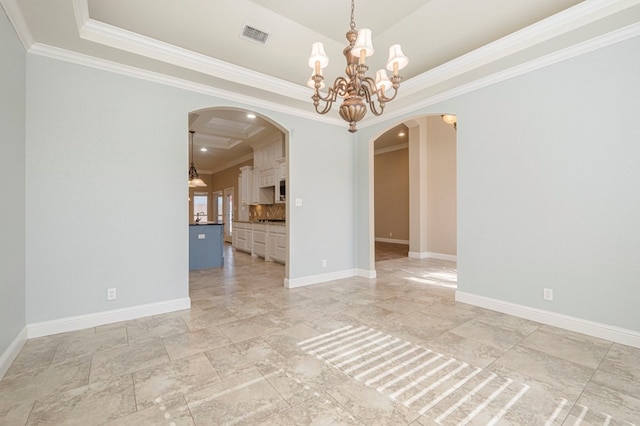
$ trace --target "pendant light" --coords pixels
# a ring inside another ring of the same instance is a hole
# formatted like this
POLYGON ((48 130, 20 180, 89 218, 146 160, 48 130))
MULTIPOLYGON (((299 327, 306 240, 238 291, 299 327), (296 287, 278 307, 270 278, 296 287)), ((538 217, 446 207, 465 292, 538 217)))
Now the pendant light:
POLYGON ((193 138, 195 131, 191 130, 189 131, 190 135, 191 157, 191 164, 189 170, 189 187, 207 187, 206 183, 200 178, 194 165, 193 150, 193 138))

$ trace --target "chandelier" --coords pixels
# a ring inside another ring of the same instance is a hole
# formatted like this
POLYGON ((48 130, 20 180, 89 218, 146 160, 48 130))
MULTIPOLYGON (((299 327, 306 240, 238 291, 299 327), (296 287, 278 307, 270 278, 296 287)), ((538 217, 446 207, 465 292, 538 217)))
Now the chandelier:
POLYGON ((206 183, 200 178, 194 165, 193 152, 193 136, 195 131, 191 130, 189 131, 190 135, 191 157, 191 164, 189 170, 189 182, 188 187, 207 187, 206 183))
POLYGON ((390 47, 386 69, 394 73, 390 80, 385 69, 381 69, 377 71, 375 80, 365 75, 369 68, 365 63, 365 58, 373 55, 375 51, 371 39, 371 30, 364 28, 357 31, 354 20, 354 0, 351 0, 351 9, 350 30, 345 34, 349 44, 343 51, 347 62, 346 73, 347 77, 339 76, 328 90, 326 96, 321 96, 320 92, 325 86, 322 71, 328 65, 329 59, 321 42, 317 42, 312 45, 312 52, 308 62, 309 66, 314 70, 310 79, 307 84, 314 90, 312 98, 315 109, 319 114, 325 114, 331 110, 333 104, 339 97, 344 98, 339 109, 340 116, 349 123, 349 132, 357 132, 356 123, 362 119, 367 113, 367 104, 373 114, 377 116, 383 114, 386 103, 395 99, 402 79, 398 72, 408 64, 408 59, 403 53, 398 43, 390 47), (393 96, 388 95, 393 87, 393 96), (322 100, 323 106, 319 107, 322 100))

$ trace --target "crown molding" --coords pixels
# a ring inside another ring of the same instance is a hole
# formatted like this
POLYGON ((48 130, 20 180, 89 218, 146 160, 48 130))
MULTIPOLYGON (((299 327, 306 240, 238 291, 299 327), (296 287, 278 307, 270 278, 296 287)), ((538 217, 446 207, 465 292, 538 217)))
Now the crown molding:
POLYGON ((640 4, 640 0, 587 0, 574 6, 488 44, 410 79, 403 84, 403 94, 408 95, 415 93, 503 58, 516 53, 553 38, 635 5, 640 4))
POLYGON ((374 151, 374 155, 378 155, 396 151, 404 149, 408 149, 408 143, 404 143, 396 145, 395 145, 375 150, 374 151))
POLYGON ((309 98, 309 89, 305 86, 296 84, 228 63, 224 61, 167 43, 108 24, 91 19, 89 15, 87 0, 74 0, 74 10, 80 38, 90 41, 133 53, 230 81, 307 102, 309 98))
POLYGON ((253 152, 252 152, 233 161, 225 164, 223 167, 214 169, 210 172, 210 174, 214 174, 228 169, 232 167, 247 161, 253 159, 254 156, 253 152))
POLYGON ((588 53, 635 37, 640 36, 640 23, 636 23, 602 35, 530 61, 459 86, 426 98, 419 102, 394 110, 385 110, 384 116, 372 117, 359 122, 359 128, 365 128, 393 118, 404 117, 416 111, 461 95, 481 89, 512 78, 588 53))
POLYGON ((24 48, 28 51, 34 43, 34 40, 28 27, 20 8, 15 0, 0 0, 0 2, 8 18, 15 30, 24 48))
MULTIPOLYGON (((483 59, 503 49, 516 49, 524 43, 532 43, 536 36, 551 31, 555 31, 556 35, 564 31, 561 27, 567 25, 572 28, 611 13, 639 4, 640 0, 586 0, 585 2, 463 56, 406 81, 403 85, 405 94, 418 93, 433 85, 481 65, 483 59)), ((313 111, 284 105, 210 86, 137 68, 58 48, 33 42, 27 52, 111 72, 216 97, 248 106, 262 108, 337 126, 344 126, 344 122, 336 117, 317 114, 313 111)), ((446 100, 574 57, 640 35, 640 23, 625 27, 491 75, 473 81, 426 98, 419 102, 393 110, 387 109, 383 116, 366 118, 358 124, 361 129, 391 119, 408 115, 418 110, 446 100)), ((78 22, 85 22, 88 17, 88 8, 86 0, 74 0, 75 11, 78 22)), ((273 78, 240 68, 238 69, 257 75, 257 79, 264 82, 273 82, 273 78)), ((0 0, 6 9, 8 4, 17 9, 15 0, 0 0)), ((306 87, 300 86, 285 82, 289 86, 306 91, 306 87)), ((23 24, 22 14, 16 9, 23 24)), ((307 92, 303 100, 308 101, 307 92)))
POLYGON ((327 116, 321 116, 314 111, 305 110, 229 91, 163 74, 134 67, 59 48, 38 43, 34 43, 27 53, 29 53, 114 73, 165 85, 185 90, 215 97, 228 101, 239 103, 243 107, 249 109, 261 108, 316 121, 320 121, 330 125, 343 126, 344 122, 340 119, 327 116))

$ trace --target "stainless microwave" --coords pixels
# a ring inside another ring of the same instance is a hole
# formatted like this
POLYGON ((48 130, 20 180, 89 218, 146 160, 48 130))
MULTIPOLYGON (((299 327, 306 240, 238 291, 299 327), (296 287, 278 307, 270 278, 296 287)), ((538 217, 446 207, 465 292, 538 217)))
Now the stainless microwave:
POLYGON ((283 202, 286 201, 286 181, 285 179, 281 179, 279 183, 279 201, 283 202))

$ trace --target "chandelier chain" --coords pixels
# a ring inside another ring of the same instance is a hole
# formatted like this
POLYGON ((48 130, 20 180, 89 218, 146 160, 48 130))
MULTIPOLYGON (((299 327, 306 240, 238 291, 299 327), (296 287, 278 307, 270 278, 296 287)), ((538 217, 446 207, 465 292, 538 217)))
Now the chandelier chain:
POLYGON ((354 0, 352 0, 351 3, 351 12, 350 23, 350 27, 352 31, 356 29, 356 26, 354 18, 354 0))

